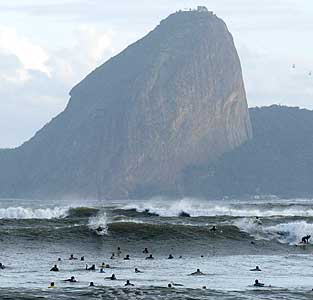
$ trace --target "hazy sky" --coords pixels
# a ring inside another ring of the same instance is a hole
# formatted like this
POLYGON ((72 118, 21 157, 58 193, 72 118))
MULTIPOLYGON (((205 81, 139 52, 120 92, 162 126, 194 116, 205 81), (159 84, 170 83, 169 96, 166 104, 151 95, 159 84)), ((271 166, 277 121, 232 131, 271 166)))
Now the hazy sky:
POLYGON ((241 59, 248 98, 249 106, 258 106, 277 103, 313 109, 313 75, 309 77, 309 72, 313 70, 313 0, 156 0, 28 0, 0 0, 0 148, 17 146, 29 138, 55 115, 63 110, 69 98, 68 94, 70 89, 93 69, 154 28, 165 17, 176 10, 201 5, 205 5, 219 16, 224 19, 233 35, 241 59), (292 64, 296 64, 296 68, 292 70, 292 64))

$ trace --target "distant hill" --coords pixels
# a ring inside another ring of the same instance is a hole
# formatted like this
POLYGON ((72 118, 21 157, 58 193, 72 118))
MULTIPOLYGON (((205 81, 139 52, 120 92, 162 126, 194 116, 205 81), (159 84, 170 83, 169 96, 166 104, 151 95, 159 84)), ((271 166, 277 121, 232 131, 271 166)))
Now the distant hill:
POLYGON ((37 133, 34 137, 17 149, 0 151, 0 197, 45 198, 75 197, 82 198, 112 198, 145 197, 152 195, 182 195, 185 189, 184 182, 185 170, 214 161, 222 155, 235 149, 252 137, 250 121, 240 63, 234 44, 233 39, 224 22, 212 13, 202 8, 197 11, 179 12, 171 15, 145 37, 130 46, 122 52, 99 67, 72 89, 69 103, 65 110, 37 133))
POLYGON ((313 197, 313 111, 291 107, 273 105, 269 107, 255 108, 250 109, 250 115, 253 131, 253 139, 231 152, 226 154, 214 164, 208 164, 200 168, 189 169, 185 173, 185 194, 192 195, 215 197, 230 196, 239 197, 251 195, 270 194, 285 197, 313 197))

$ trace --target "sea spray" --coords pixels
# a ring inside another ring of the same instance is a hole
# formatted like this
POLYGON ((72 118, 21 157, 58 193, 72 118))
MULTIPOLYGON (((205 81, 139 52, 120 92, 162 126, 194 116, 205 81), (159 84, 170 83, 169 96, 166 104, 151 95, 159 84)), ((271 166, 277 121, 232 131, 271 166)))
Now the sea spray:
POLYGON ((1 208, 0 211, 0 219, 49 219, 64 218, 68 216, 69 208, 62 208, 58 207, 52 208, 35 208, 13 207, 9 207, 7 208, 1 208))
POLYGON ((257 220, 254 218, 242 218, 234 221, 233 224, 242 231, 248 233, 252 236, 257 240, 261 239, 270 240, 276 240, 282 243, 287 244, 294 245, 300 242, 302 237, 313 232, 313 224, 305 221, 293 221, 289 222, 279 223, 275 225, 267 226, 263 225, 261 221, 257 220))
POLYGON ((93 230, 99 235, 107 235, 108 233, 108 218, 106 212, 102 212, 97 215, 89 218, 88 225, 89 228, 93 230))
POLYGON ((129 204, 122 206, 122 209, 127 210, 135 210, 138 212, 147 212, 158 215, 162 217, 175 217, 180 216, 183 212, 193 217, 211 217, 220 216, 243 217, 253 217, 257 216, 261 217, 282 216, 288 217, 289 216, 294 216, 313 217, 313 205, 308 205, 307 203, 295 205, 291 203, 284 204, 273 207, 272 203, 264 202, 249 202, 245 203, 229 202, 219 202, 221 203, 184 198, 185 199, 174 201, 168 201, 156 199, 145 202, 140 202, 129 204))

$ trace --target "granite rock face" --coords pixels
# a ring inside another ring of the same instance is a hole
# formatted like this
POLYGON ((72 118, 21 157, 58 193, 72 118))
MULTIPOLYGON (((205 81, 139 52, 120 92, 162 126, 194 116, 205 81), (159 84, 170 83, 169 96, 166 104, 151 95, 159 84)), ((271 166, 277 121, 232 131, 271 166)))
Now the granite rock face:
POLYGON ((183 195, 182 175, 190 166, 197 166, 215 159, 239 146, 251 138, 252 133, 240 63, 232 37, 223 21, 209 12, 190 11, 172 14, 146 36, 129 47, 96 69, 71 90, 69 104, 65 110, 37 133, 32 139, 15 150, 0 150, 0 197, 42 197, 47 198, 68 197, 117 198, 140 197, 163 194, 174 195, 183 195))

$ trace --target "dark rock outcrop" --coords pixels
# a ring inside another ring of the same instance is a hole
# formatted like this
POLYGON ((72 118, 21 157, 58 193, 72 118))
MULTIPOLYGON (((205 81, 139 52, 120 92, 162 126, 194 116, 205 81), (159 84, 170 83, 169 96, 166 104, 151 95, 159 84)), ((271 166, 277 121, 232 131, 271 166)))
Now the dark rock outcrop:
POLYGON ((91 73, 70 92, 71 98, 66 109, 42 129, 30 140, 17 149, 0 151, 0 197, 72 197, 115 198, 140 197, 160 194, 179 195, 184 192, 183 182, 183 173, 191 166, 200 166, 239 146, 251 137, 251 128, 240 63, 231 35, 223 21, 211 13, 207 12, 192 11, 176 13, 163 20, 157 28, 91 73))

